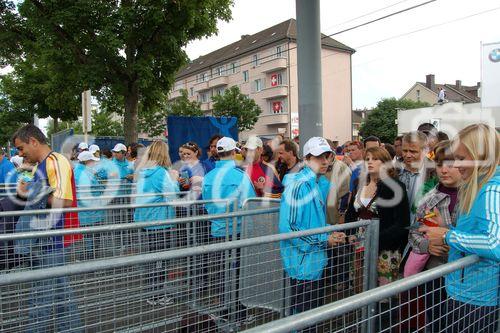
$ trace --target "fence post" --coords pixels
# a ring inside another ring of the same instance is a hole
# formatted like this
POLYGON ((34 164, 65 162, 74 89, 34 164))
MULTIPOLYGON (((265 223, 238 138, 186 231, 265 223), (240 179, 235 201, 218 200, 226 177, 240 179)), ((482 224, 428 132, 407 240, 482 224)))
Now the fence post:
MULTIPOLYGON (((365 250, 369 253, 368 272, 368 290, 376 288, 378 283, 377 265, 378 261, 379 247, 379 219, 372 219, 370 223, 367 228, 367 232, 369 233, 370 243, 370 248, 365 250)), ((376 324, 375 317, 376 313, 377 303, 373 303, 368 306, 368 332, 372 333, 376 332, 376 324)))

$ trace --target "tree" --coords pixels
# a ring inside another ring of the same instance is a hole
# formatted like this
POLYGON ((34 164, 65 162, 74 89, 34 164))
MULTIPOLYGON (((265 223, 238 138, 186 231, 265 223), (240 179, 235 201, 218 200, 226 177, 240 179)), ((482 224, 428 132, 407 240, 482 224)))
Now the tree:
MULTIPOLYGON (((105 111, 99 112, 93 109, 92 114, 92 131, 88 134, 95 136, 123 136, 123 128, 121 122, 113 119, 111 114, 105 111)), ((54 127, 54 121, 50 120, 47 126, 47 136, 50 138, 52 134, 56 133, 60 130, 68 129, 73 128, 75 134, 83 134, 83 127, 81 121, 64 121, 59 124, 59 128, 57 131, 54 127)))
POLYGON ((378 102, 376 107, 368 115, 367 120, 361 125, 359 133, 363 138, 372 135, 377 136, 383 142, 392 143, 398 134, 396 121, 397 117, 397 109, 412 109, 430 106, 429 104, 424 102, 417 102, 410 100, 401 100, 394 98, 385 98, 378 102))
POLYGON ((30 118, 29 115, 23 114, 19 114, 13 111, 10 105, 8 100, 0 94, 0 145, 6 145, 9 141, 16 130, 25 124, 31 122, 33 118, 30 118))
POLYGON ((189 100, 187 90, 183 89, 180 91, 181 96, 171 101, 167 101, 165 96, 164 100, 159 100, 157 104, 149 106, 147 109, 140 113, 139 122, 139 127, 151 136, 159 136, 163 135, 166 129, 166 120, 169 115, 186 116, 203 116, 203 112, 201 109, 199 102, 189 100))
POLYGON ((92 113, 92 131, 89 133, 95 136, 123 136, 124 131, 123 126, 119 121, 113 119, 111 114, 104 111, 98 112, 94 110, 92 113))
POLYGON ((195 117, 203 116, 203 112, 201 109, 201 103, 194 101, 190 101, 188 97, 188 92, 183 88, 180 92, 181 96, 173 100, 168 102, 166 110, 168 115, 184 116, 188 116, 195 117))
POLYGON ((108 90, 102 97, 117 99, 105 103, 121 105, 124 112, 125 141, 129 142, 136 141, 139 109, 144 112, 149 112, 148 107, 166 95, 172 86, 177 72, 189 60, 183 48, 192 40, 210 36, 217 32, 217 20, 230 20, 232 0, 201 0, 183 1, 161 0, 150 2, 134 0, 111 1, 107 0, 32 0, 18 1, 17 11, 12 0, 0 0, 0 42, 6 42, 6 47, 0 49, 0 61, 15 66, 17 61, 28 56, 34 57, 32 63, 44 68, 51 67, 64 68, 64 80, 54 79, 56 83, 65 82, 66 86, 75 87, 80 92, 87 89, 98 92, 108 90))
POLYGON ((67 121, 76 120, 80 112, 81 102, 79 90, 67 85, 64 81, 64 76, 57 70, 33 64, 31 56, 18 62, 13 71, 1 78, 0 89, 4 97, 9 103, 10 111, 21 117, 33 118, 35 114, 41 118, 52 117, 55 121, 54 125, 57 131, 58 120, 67 121))
POLYGON ((243 94, 237 86, 234 86, 224 91, 226 92, 222 95, 218 95, 211 97, 214 103, 213 108, 213 112, 214 116, 233 116, 237 118, 238 122, 238 130, 241 131, 253 129, 254 125, 257 121, 259 116, 262 112, 261 108, 256 104, 254 100, 243 94))

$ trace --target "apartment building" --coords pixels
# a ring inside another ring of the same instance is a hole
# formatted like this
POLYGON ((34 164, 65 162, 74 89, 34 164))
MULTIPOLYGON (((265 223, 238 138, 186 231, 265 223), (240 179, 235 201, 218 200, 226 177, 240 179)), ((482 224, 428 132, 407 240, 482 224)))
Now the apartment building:
MULTIPOLYGON (((298 119, 298 96, 296 20, 290 19, 252 35, 243 35, 240 40, 192 61, 177 74, 174 87, 170 94, 170 99, 179 98, 181 89, 186 89, 190 99, 199 101, 203 110, 209 116, 213 107, 212 96, 223 94, 227 88, 237 85, 243 93, 255 100, 263 111, 253 130, 239 134, 243 140, 252 133, 264 137, 273 137, 279 133, 287 137, 299 136, 298 119)), ((351 139, 352 84, 351 75, 351 57, 355 50, 333 39, 322 35, 322 68, 323 118, 324 136, 341 142, 351 139)))

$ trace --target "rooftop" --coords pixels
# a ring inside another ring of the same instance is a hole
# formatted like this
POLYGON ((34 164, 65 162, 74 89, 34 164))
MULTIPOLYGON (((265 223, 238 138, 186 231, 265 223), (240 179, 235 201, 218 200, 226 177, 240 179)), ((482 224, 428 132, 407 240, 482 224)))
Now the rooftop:
MULTIPOLYGON (((240 56, 246 53, 251 52, 265 46, 284 40, 296 41, 297 37, 296 23, 296 19, 290 19, 252 35, 243 35, 241 39, 235 42, 198 58, 190 62, 187 66, 180 70, 176 77, 177 79, 194 74, 218 64, 221 64, 229 60, 240 56)), ((351 53, 355 53, 355 50, 323 34, 322 35, 322 47, 331 48, 351 53)))

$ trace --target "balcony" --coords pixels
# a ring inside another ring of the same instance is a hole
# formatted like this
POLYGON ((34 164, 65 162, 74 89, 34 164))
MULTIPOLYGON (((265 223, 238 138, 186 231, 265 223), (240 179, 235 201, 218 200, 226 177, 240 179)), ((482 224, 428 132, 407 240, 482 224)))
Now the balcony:
POLYGON ((169 98, 170 100, 175 99, 181 97, 181 90, 183 89, 177 89, 179 90, 175 90, 171 92, 170 93, 169 98))
POLYGON ((209 82, 207 81, 203 81, 205 82, 200 82, 195 84, 194 89, 195 92, 204 91, 209 89, 209 82))
POLYGON ((276 114, 269 114, 261 115, 259 118, 259 122, 263 125, 269 126, 273 126, 287 124, 289 123, 289 114, 287 113, 280 113, 276 114))
POLYGON ((260 69, 262 73, 267 73, 279 70, 286 69, 287 67, 287 59, 285 58, 276 58, 269 61, 260 64, 260 69))
POLYGON ((217 76, 219 77, 215 77, 208 81, 208 86, 209 88, 213 88, 217 87, 224 86, 228 85, 228 76, 217 76))
POLYGON ((272 87, 270 87, 262 90, 256 94, 260 97, 264 99, 270 99, 289 96, 288 95, 288 86, 284 85, 272 87))
POLYGON ((205 112, 207 111, 211 111, 213 107, 213 103, 211 102, 202 102, 200 106, 201 110, 205 112))

